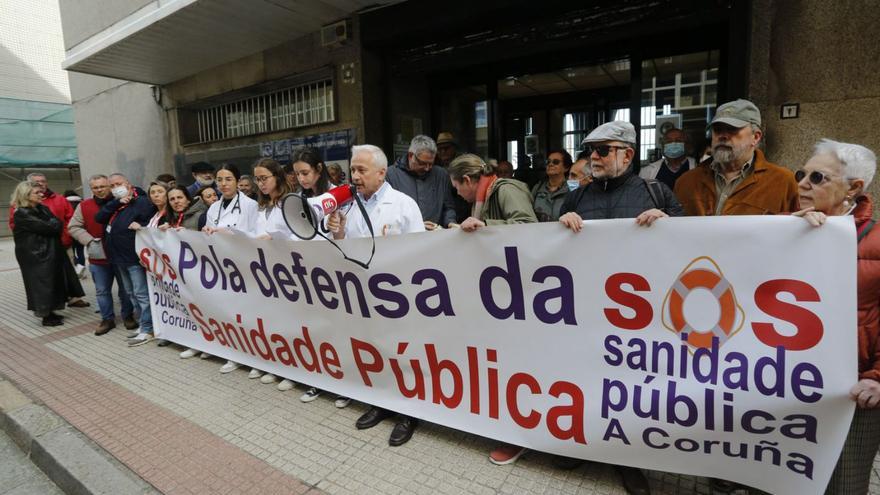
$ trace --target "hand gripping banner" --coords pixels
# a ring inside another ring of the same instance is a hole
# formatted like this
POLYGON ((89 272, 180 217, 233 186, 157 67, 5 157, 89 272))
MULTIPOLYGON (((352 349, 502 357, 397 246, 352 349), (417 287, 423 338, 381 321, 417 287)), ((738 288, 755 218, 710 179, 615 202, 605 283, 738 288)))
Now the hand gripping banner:
MULTIPOLYGON (((450 230, 377 239, 375 258, 369 270, 345 261, 324 242, 263 241, 232 235, 146 229, 138 232, 138 251, 149 276, 153 319, 157 336, 312 386, 457 429, 546 452, 602 462, 729 479, 781 495, 823 492, 846 437, 854 406, 847 393, 857 378, 855 236, 851 218, 834 218, 817 230, 796 217, 663 218, 650 228, 637 227, 632 220, 590 221, 578 235, 554 224, 490 227, 471 234, 450 230)), ((370 252, 371 240, 357 238, 340 244, 352 256, 370 252)))

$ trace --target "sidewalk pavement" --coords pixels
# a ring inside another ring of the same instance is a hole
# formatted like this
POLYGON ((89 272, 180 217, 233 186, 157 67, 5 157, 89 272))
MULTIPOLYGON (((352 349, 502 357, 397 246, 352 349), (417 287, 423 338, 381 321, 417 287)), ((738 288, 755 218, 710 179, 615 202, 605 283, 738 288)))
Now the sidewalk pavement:
MULTIPOLYGON (((82 281, 92 307, 64 310, 65 325, 45 328, 26 309, 22 280, 15 261, 12 239, 0 239, 0 330, 0 379, 7 379, 36 402, 41 403, 158 491, 170 494, 280 493, 312 494, 509 494, 542 493, 622 495, 626 492, 610 466, 591 462, 570 472, 554 468, 548 455, 530 452, 512 466, 494 466, 486 458, 495 441, 424 422, 409 443, 397 448, 387 446, 392 420, 360 432, 353 425, 366 408, 356 402, 346 409, 335 409, 331 393, 305 405, 297 399, 306 390, 300 385, 288 393, 248 378, 246 367, 224 376, 218 372, 222 360, 179 359, 179 346, 160 348, 152 343, 131 349, 125 346, 126 331, 122 325, 101 338, 92 334, 99 321, 91 280, 82 281)), ((711 494, 706 478, 647 471, 654 494, 711 494)), ((869 493, 880 495, 876 461, 869 493)))
POLYGON ((26 456, 18 447, 4 432, 0 431, 0 481, 0 495, 23 495, 27 494, 42 495, 60 495, 64 493, 48 479, 26 456))

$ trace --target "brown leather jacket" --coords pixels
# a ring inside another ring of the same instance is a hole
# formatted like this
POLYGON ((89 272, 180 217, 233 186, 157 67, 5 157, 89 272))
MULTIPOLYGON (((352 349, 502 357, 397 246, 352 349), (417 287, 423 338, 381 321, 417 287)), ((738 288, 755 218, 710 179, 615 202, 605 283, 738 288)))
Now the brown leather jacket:
MULTIPOLYGON (((724 204, 721 215, 755 215, 788 213, 798 211, 798 187, 792 172, 786 168, 768 162, 760 150, 755 150, 754 171, 739 184, 724 204)), ((705 162, 681 176, 676 182, 674 192, 684 210, 686 216, 710 216, 715 214, 717 196, 714 173, 708 162, 705 162)))

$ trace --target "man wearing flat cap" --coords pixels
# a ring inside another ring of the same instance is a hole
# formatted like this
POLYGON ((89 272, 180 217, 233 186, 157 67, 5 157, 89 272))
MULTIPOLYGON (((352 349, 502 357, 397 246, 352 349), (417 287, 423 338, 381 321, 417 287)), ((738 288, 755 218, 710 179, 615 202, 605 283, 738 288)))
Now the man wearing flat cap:
MULTIPOLYGON (((581 232, 584 220, 628 218, 635 218, 638 225, 647 227, 660 218, 682 215, 682 209, 669 187, 656 180, 643 178, 633 173, 632 162, 635 154, 636 134, 633 124, 623 121, 613 121, 601 125, 591 132, 584 140, 585 153, 589 155, 589 169, 585 169, 592 177, 592 181, 568 193, 563 204, 559 221, 574 232, 581 232)), ((650 495, 650 485, 640 469, 627 466, 613 466, 620 476, 627 493, 631 495, 650 495)), ((556 456, 553 461, 558 466, 569 470, 584 462, 578 459, 556 456)))
POLYGON ((194 180, 193 184, 187 186, 187 189, 190 194, 190 196, 195 198, 198 191, 204 187, 212 187, 220 194, 214 181, 215 171, 215 167, 209 163, 205 162, 197 162, 191 165, 191 172, 194 180))
POLYGON ((584 139, 585 150, 589 155, 589 171, 593 179, 589 184, 581 186, 568 194, 565 199, 561 211, 560 222, 577 233, 582 229, 582 220, 626 218, 635 218, 639 225, 649 226, 658 218, 682 215, 681 207, 669 188, 660 182, 644 179, 633 173, 632 163, 635 152, 636 134, 632 124, 624 121, 614 121, 600 125, 584 139))
POLYGON ((798 186, 791 171, 767 161, 762 151, 756 148, 762 137, 760 110, 749 100, 739 99, 719 106, 710 125, 712 136, 712 157, 680 177, 675 185, 675 193, 684 208, 685 214, 693 216, 724 215, 756 215, 794 212, 798 210, 798 186))

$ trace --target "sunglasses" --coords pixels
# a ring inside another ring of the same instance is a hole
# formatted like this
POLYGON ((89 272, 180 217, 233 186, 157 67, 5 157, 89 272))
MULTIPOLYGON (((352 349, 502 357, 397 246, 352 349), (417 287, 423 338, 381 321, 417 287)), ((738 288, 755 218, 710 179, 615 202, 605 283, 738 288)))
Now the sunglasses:
POLYGON ((583 150, 591 155, 595 152, 601 157, 606 157, 610 153, 612 149, 619 150, 627 149, 627 147, 618 146, 612 145, 601 145, 595 146, 587 145, 583 150))
POLYGON ((829 181, 834 177, 832 176, 823 174, 822 172, 816 171, 810 172, 808 175, 807 172, 803 170, 797 170, 794 175, 796 182, 800 183, 805 177, 808 177, 810 183, 814 185, 820 185, 827 180, 829 181))
POLYGON ((559 159, 548 159, 546 162, 547 165, 559 165, 563 163, 563 160, 559 159))

